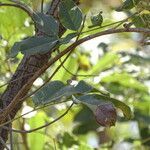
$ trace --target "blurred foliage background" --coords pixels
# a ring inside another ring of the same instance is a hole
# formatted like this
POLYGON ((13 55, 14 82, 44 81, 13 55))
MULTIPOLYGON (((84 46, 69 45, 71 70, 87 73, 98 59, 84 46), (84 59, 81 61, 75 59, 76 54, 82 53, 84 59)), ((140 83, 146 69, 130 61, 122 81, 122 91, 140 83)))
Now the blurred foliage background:
MULTIPOLYGON (((107 93, 111 93, 112 96, 124 102, 130 106, 134 114, 133 120, 127 121, 122 119, 122 114, 118 111, 118 120, 116 126, 109 128, 105 128, 98 125, 90 110, 84 106, 74 106, 68 114, 62 119, 55 123, 55 124, 33 133, 27 134, 22 134, 14 133, 13 138, 15 149, 47 150, 51 149, 70 150, 89 150, 98 149, 105 150, 109 149, 120 150, 120 149, 127 150, 146 150, 150 149, 150 96, 150 54, 149 52, 150 48, 148 45, 144 45, 145 35, 143 34, 131 33, 120 33, 122 34, 107 35, 87 42, 79 46, 67 61, 64 66, 69 72, 62 67, 52 80, 60 80, 66 83, 69 79, 76 80, 84 80, 99 89, 107 93)), ((22 10, 10 7, 1 7, 0 12, 0 86, 7 82, 8 82, 22 58, 24 57, 20 52, 15 59, 11 59, 8 57, 10 53, 10 49, 15 42, 32 35, 34 35, 34 28, 33 23, 29 17, 22 10)), ((80 9, 87 14, 86 25, 84 30, 86 31, 90 22, 90 16, 102 11, 104 20, 102 25, 105 25, 122 20, 137 11, 140 11, 140 8, 135 8, 121 12, 114 11, 122 4, 122 0, 81 0, 80 9)), ((69 102, 46 107, 33 112, 18 119, 13 122, 13 127, 21 129, 32 129, 52 120, 57 116, 63 113, 70 103, 69 102)), ((46 72, 42 77, 37 79, 34 83, 32 90, 38 88, 48 77, 52 72, 61 62, 58 62, 50 68, 46 72)), ((34 109, 34 106, 30 97, 24 104, 22 108, 17 115, 18 116, 34 109)), ((40 9, 40 0, 21 0, 32 7, 36 11, 40 9)), ((105 29, 101 28, 84 34, 83 36, 89 35, 105 29)), ((44 0, 44 11, 46 11, 50 2, 49 0, 44 0)), ((2 94, 6 86, 0 87, 0 94, 2 94)), ((137 22, 133 26, 139 26, 143 23, 138 24, 137 22)), ((0 0, 0 2, 10 2, 7 0, 0 0)), ((149 8, 145 8, 146 13, 149 8)), ((110 27, 105 27, 106 29, 110 27)), ((64 48, 68 45, 62 47, 64 48)))

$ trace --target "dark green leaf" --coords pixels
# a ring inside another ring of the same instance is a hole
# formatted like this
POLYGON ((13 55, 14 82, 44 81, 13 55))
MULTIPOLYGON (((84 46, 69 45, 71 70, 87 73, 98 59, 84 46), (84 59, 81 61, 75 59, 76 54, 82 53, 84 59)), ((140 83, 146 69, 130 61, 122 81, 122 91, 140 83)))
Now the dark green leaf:
POLYGON ((11 49, 11 51, 9 57, 15 57, 20 51, 20 49, 22 42, 16 42, 11 49))
POLYGON ((52 82, 51 82, 45 86, 36 93, 33 98, 33 102, 37 105, 45 104, 51 102, 58 100, 59 100, 63 97, 66 97, 67 98, 73 95, 74 94, 79 94, 86 93, 92 90, 92 87, 87 84, 83 81, 81 81, 76 85, 78 86, 68 85, 64 85, 62 82, 58 81, 54 81, 52 82))
POLYGON ((39 53, 45 53, 51 50, 52 50, 53 47, 55 47, 58 41, 57 37, 56 37, 41 36, 37 37, 31 37, 21 41, 22 42, 16 42, 12 48, 11 50, 10 57, 14 57, 19 53, 17 52, 22 52, 22 53, 27 55, 31 55, 39 53))
POLYGON ((141 0, 126 0, 122 5, 123 6, 121 6, 115 10, 119 11, 128 10, 129 10, 136 6, 141 0))
POLYGON ((150 14, 144 14, 137 16, 133 16, 132 18, 132 22, 136 27, 140 28, 141 27, 146 28, 150 28, 150 14))
POLYGON ((131 119, 132 118, 132 114, 129 106, 128 106, 124 103, 120 101, 113 98, 108 97, 103 95, 95 94, 88 94, 86 95, 77 97, 77 101, 78 100, 85 105, 86 105, 93 110, 98 106, 96 105, 101 105, 107 103, 113 103, 115 106, 116 107, 122 110, 122 111, 124 115, 127 119, 131 119))
POLYGON ((38 14, 33 14, 33 18, 35 19, 36 25, 40 32, 41 31, 43 32, 47 35, 53 36, 56 35, 54 36, 58 35, 59 30, 59 26, 57 22, 52 16, 41 13, 36 13, 38 14))
POLYGON ((65 86, 61 81, 54 81, 50 82, 50 83, 46 85, 37 92, 33 97, 33 103, 34 101, 35 105, 39 105, 44 104, 50 101, 51 97, 53 97, 53 94, 54 96, 56 92, 57 94, 57 91, 65 86))
POLYGON ((62 140, 60 140, 61 142, 60 148, 61 147, 60 149, 63 149, 64 145, 68 148, 70 148, 74 145, 78 145, 79 144, 73 136, 73 135, 68 134, 70 133, 65 132, 62 138, 62 140))
POLYGON ((58 41, 57 37, 56 37, 40 36, 38 37, 32 37, 22 41, 21 43, 20 50, 23 54, 32 55, 38 53, 44 53, 49 51, 52 50, 53 47, 56 46, 56 45, 58 41))
POLYGON ((60 44, 66 44, 70 42, 70 40, 77 36, 77 33, 71 33, 69 34, 65 37, 61 39, 60 40, 60 44))
POLYGON ((85 93, 90 92, 93 88, 93 87, 89 85, 85 82, 84 81, 80 81, 77 85, 76 87, 75 85, 75 90, 79 93, 85 93))
POLYGON ((64 27, 66 27, 68 29, 77 31, 80 27, 82 22, 82 13, 81 11, 75 3, 71 0, 65 0, 61 2, 59 8, 60 8, 59 12, 60 20, 64 27))

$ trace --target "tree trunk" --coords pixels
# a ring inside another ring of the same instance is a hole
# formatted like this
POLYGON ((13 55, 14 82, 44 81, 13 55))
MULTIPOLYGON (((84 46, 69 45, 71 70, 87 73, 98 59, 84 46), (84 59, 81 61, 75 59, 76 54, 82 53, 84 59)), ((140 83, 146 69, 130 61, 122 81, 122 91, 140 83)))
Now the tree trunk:
MULTIPOLYGON (((46 63, 47 63, 50 57, 50 54, 35 54, 37 55, 28 56, 24 56, 23 60, 21 62, 16 71, 11 79, 11 81, 15 80, 17 81, 11 82, 10 82, 5 91, 2 95, 0 100, 0 110, 2 110, 10 104, 13 99, 24 85, 24 84, 28 82, 28 81, 34 74, 37 71, 46 63), (18 80, 16 80, 17 78, 18 80)), ((51 14, 57 17, 57 9, 56 9, 60 0, 53 0, 51 4, 51 8, 49 10, 49 14, 51 14)), ((4 142, 6 143, 8 138, 8 134, 9 134, 8 130, 1 128, 0 129, 0 136, 3 141, 4 142)), ((22 106, 22 102, 20 102, 13 111, 10 115, 10 118, 13 119, 18 111, 21 107, 22 106)), ((60 37, 65 31, 65 29, 60 24, 60 37)), ((0 143, 0 150, 3 150, 4 148, 4 144, 1 143, 1 140, 0 143)), ((79 0, 75 0, 76 3, 80 1, 79 0)), ((22 96, 24 97, 27 93, 26 93, 22 96)), ((1 117, 0 119, 1 121, 1 117)))
MULTIPOLYGON (((43 64, 47 63, 48 59, 48 55, 36 55, 28 57, 25 56, 20 64, 17 69, 11 80, 11 81, 16 79, 19 78, 21 79, 9 84, 7 88, 3 94, 1 98, 3 105, 3 107, 1 104, 1 109, 3 109, 10 104, 10 103, 17 94, 19 91, 23 86, 33 75, 33 74, 28 76, 28 74, 34 73, 35 72, 43 66, 43 64), (24 77, 22 78, 19 77, 24 77)), ((21 108, 22 103, 23 102, 19 103, 18 104, 11 114, 10 113, 10 118, 13 119, 20 108, 21 108)), ((1 133, 0 135, 4 142, 5 141, 6 143, 8 136, 8 131, 4 129, 1 129, 1 133)), ((2 150, 4 148, 2 144, 0 144, 0 150, 2 150)), ((27 94, 26 92, 25 94, 27 94)))

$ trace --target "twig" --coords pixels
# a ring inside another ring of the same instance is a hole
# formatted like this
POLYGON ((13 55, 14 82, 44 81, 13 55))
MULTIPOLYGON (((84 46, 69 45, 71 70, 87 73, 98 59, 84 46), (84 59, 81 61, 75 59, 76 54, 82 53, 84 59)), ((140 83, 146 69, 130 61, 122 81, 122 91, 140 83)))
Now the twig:
MULTIPOLYGON (((27 139, 27 135, 23 133, 21 133, 22 138, 24 147, 25 147, 25 150, 29 150, 28 142, 27 139)), ((23 118, 23 122, 19 124, 21 124, 21 130, 24 130, 25 118, 23 118)), ((12 132, 13 132, 13 131, 12 130, 12 132)))
POLYGON ((41 126, 40 127, 29 130, 22 130, 10 129, 7 127, 3 126, 2 128, 13 131, 13 132, 20 133, 31 133, 46 127, 51 125, 52 124, 56 122, 62 118, 67 114, 74 104, 74 101, 64 113, 54 120, 41 126))
MULTIPOLYGON (((10 149, 13 150, 13 132, 11 131, 12 125, 12 123, 9 124, 10 136, 10 149)), ((9 120, 11 120, 10 115, 9 116, 9 120)))
POLYGON ((55 139, 53 137, 54 149, 55 150, 57 150, 56 145, 55 139))
POLYGON ((143 139, 141 140, 141 144, 148 143, 146 142, 150 141, 150 137, 149 137, 145 139, 143 139))
POLYGON ((54 0, 51 2, 51 6, 50 6, 48 11, 47 14, 54 15, 55 11, 57 8, 60 2, 60 0, 54 0))
POLYGON ((150 42, 141 42, 140 44, 143 46, 150 45, 150 42))
MULTIPOLYGON (((139 14, 141 12, 136 12, 134 13, 128 17, 117 23, 120 23, 116 25, 113 29, 116 29, 117 28, 125 22, 129 20, 128 19, 132 18, 134 16, 139 14)), ((132 22, 128 23, 131 25, 132 25, 132 22)), ((129 27, 130 27, 130 26, 129 25, 129 27)))
MULTIPOLYGON (((66 102, 66 100, 64 101, 63 101, 51 104, 50 102, 49 104, 39 107, 36 108, 21 115, 6 122, 0 125, 0 127, 2 127, 8 124, 13 122, 14 121, 19 119, 20 118, 21 118, 26 115, 31 113, 40 109, 42 109, 49 106, 56 104, 58 104, 66 102)), ((69 100, 67 100, 67 101, 68 101, 69 100)))
POLYGON ((52 59, 39 70, 35 73, 35 74, 22 88, 18 93, 7 107, 8 108, 5 108, 3 112, 0 116, 1 117, 3 118, 2 121, 7 117, 9 113, 13 110, 18 102, 25 100, 25 97, 21 98, 24 93, 26 93, 29 89, 33 82, 42 74, 53 64, 63 56, 69 52, 73 50, 79 45, 85 42, 100 36, 112 34, 117 33, 130 32, 134 32, 141 33, 150 34, 150 29, 140 28, 122 28, 118 29, 111 29, 96 33, 83 38, 72 44, 63 51, 56 56, 52 59))
POLYGON ((108 24, 104 25, 105 26, 102 26, 92 29, 82 32, 81 34, 87 33, 93 31, 104 28, 117 24, 119 24, 115 26, 114 29, 121 25, 122 24, 130 18, 134 16, 135 15, 139 14, 139 12, 137 12, 128 17, 122 20, 108 24))
MULTIPOLYGON (((66 57, 62 63, 61 57, 59 60, 62 65, 63 68, 69 73, 74 76, 77 76, 72 73, 66 68, 65 68, 64 64, 69 57, 73 51, 73 49, 66 57)), ((86 18, 86 14, 83 19, 83 23, 77 37, 75 41, 76 42, 77 42, 79 38, 84 27, 85 22, 86 18)), ((59 49, 57 49, 57 52, 60 53, 59 49)))
MULTIPOLYGON (((82 74, 75 74, 70 71, 64 66, 62 66, 65 70, 67 72, 71 75, 75 77, 95 77, 99 75, 97 74, 98 75, 94 75, 90 74, 92 75, 88 74, 90 75, 82 74)), ((60 62, 61 62, 61 61, 60 60, 60 62)))
POLYGON ((43 10, 44 0, 41 0, 41 11, 43 14, 43 10))

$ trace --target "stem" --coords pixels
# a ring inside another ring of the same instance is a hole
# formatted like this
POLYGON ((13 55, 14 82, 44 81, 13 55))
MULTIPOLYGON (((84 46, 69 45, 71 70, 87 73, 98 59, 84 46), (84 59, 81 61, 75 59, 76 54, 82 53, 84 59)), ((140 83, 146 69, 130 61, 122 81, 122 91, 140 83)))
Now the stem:
POLYGON ((32 129, 27 131, 25 130, 20 130, 10 129, 4 126, 3 128, 9 130, 10 130, 17 133, 31 133, 46 127, 51 125, 52 124, 56 122, 62 118, 67 114, 74 104, 74 101, 64 113, 54 120, 41 126, 37 128, 32 129))
POLYGON ((44 0, 41 0, 41 11, 43 14, 43 10, 44 0))
MULTIPOLYGON (((23 144, 26 150, 29 150, 29 148, 27 140, 27 135, 23 133, 21 133, 22 138, 23 142, 23 144)), ((21 124, 21 130, 24 130, 25 119, 23 117, 23 122, 21 124)), ((13 130, 12 129, 12 131, 13 131, 13 130)))
MULTIPOLYGON (((24 116, 33 112, 43 108, 42 109, 49 106, 54 105, 54 104, 60 104, 60 103, 63 103, 67 101, 62 101, 63 102, 53 103, 53 104, 49 103, 49 104, 45 105, 44 106, 38 107, 30 111, 29 111, 27 113, 25 113, 0 125, 0 127, 6 126, 5 125, 9 124, 9 123, 12 123, 13 121, 18 120, 20 118, 24 116)), ((68 101, 68 100, 67 100, 68 101)))

